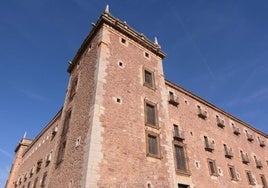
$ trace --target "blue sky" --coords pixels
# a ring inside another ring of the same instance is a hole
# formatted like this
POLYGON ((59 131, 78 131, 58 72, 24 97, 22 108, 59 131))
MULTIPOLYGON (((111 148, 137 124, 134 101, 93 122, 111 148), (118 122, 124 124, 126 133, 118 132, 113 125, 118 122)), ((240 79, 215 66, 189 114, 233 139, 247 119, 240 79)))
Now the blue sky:
POLYGON ((166 1, 158 0, 136 1, 68 0, 24 0, 1 0, 0 5, 0 67, 1 71, 0 80, 1 87, 0 98, 0 124, 1 128, 0 143, 0 187, 3 187, 13 159, 15 147, 26 130, 28 138, 34 138, 63 105, 68 78, 67 68, 68 61, 72 59, 83 40, 91 28, 91 23, 95 22, 104 9, 106 4, 110 4, 110 12, 114 15, 151 39, 157 36, 162 49, 168 54, 163 63, 166 78, 194 93, 264 132, 268 134, 268 107, 268 10, 268 1, 264 0, 255 1, 239 0, 214 1, 208 0, 174 0, 166 1))

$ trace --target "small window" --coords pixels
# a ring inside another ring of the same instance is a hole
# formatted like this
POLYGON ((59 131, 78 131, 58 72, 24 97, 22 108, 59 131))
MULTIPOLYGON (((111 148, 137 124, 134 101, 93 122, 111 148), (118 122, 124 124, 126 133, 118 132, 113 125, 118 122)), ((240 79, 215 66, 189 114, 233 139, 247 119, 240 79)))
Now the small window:
POLYGON ((185 149, 183 145, 175 144, 174 146, 175 152, 176 166, 176 170, 179 172, 189 173, 188 172, 187 160, 186 156, 185 149))
POLYGON ((266 179, 264 175, 260 175, 261 180, 263 187, 264 188, 268 188, 268 185, 266 179))
POLYGON ((235 169, 233 166, 229 166, 229 170, 232 181, 233 180, 237 181, 237 177, 235 169))
POLYGON ((146 134, 147 144, 147 156, 156 157, 156 158, 160 158, 160 150, 159 135, 155 133, 151 132, 147 132, 146 134))
POLYGON ((153 72, 148 70, 144 70, 144 86, 146 86, 150 88, 154 89, 154 73, 153 72))
POLYGON ((210 175, 217 176, 218 175, 217 172, 216 165, 214 160, 208 159, 208 164, 210 175))
POLYGON ((255 185, 255 181, 253 177, 251 172, 250 171, 246 171, 246 176, 247 174, 248 181, 250 185, 255 185))
POLYGON ((190 188, 190 186, 185 184, 178 184, 178 188, 190 188))
POLYGON ((156 105, 153 104, 148 102, 145 102, 145 115, 146 125, 153 126, 153 127, 157 127, 157 114, 156 105))
POLYGON ((121 42, 122 44, 126 44, 126 39, 122 38, 121 37, 121 42))
POLYGON ((144 52, 144 56, 147 58, 150 58, 150 54, 146 52, 144 52))
POLYGON ((47 173, 46 171, 43 175, 41 182, 41 187, 45 187, 47 178, 47 173))

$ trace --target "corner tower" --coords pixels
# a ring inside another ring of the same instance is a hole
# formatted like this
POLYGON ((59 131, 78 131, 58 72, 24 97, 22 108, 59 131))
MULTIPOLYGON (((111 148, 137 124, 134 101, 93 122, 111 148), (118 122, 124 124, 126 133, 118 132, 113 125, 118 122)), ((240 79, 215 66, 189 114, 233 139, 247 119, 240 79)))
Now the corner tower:
POLYGON ((58 141, 55 169, 51 178, 51 186, 64 185, 69 181, 67 185, 77 187, 100 187, 121 186, 134 187, 153 186, 170 187, 173 171, 172 149, 168 143, 169 130, 165 127, 168 117, 166 102, 165 82, 163 74, 162 59, 166 56, 156 41, 152 42, 143 35, 133 30, 130 26, 114 17, 109 12, 107 7, 104 13, 100 17, 83 43, 69 66, 70 80, 63 110, 60 130, 61 134, 58 141))

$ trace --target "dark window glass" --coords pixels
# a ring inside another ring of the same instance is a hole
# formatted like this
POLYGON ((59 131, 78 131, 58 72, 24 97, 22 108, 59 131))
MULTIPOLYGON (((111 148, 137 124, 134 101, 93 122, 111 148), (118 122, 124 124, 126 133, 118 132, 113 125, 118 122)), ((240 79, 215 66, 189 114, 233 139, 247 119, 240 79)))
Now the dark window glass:
POLYGON ((186 161, 185 157, 184 148, 182 146, 176 145, 175 144, 175 149, 176 161, 177 169, 180 170, 185 171, 187 170, 186 165, 186 161))
POLYGON ((146 84, 148 86, 153 87, 154 86, 153 81, 153 73, 146 70, 144 72, 144 84, 146 84))
POLYGON ((179 135, 179 130, 177 125, 172 126, 174 127, 174 136, 178 137, 179 135))
POLYGON ((229 167, 229 169, 232 181, 233 180, 237 180, 236 172, 235 171, 234 167, 229 167))
POLYGON ((212 175, 217 175, 216 166, 214 161, 210 160, 208 162, 210 173, 212 175))
POLYGON ((146 123, 150 124, 151 125, 156 125, 156 115, 155 106, 148 104, 146 104, 146 123))
POLYGON ((261 181, 264 188, 268 188, 267 182, 265 176, 263 175, 259 176, 261 177, 261 181))
POLYGON ((45 172, 42 178, 41 187, 44 187, 46 185, 47 173, 48 172, 45 172))
POLYGON ((157 137, 152 135, 148 135, 148 139, 149 151, 150 154, 157 155, 158 153, 158 148, 157 137))
POLYGON ((255 183, 252 175, 250 171, 248 171, 246 172, 248 180, 250 185, 255 185, 255 183))

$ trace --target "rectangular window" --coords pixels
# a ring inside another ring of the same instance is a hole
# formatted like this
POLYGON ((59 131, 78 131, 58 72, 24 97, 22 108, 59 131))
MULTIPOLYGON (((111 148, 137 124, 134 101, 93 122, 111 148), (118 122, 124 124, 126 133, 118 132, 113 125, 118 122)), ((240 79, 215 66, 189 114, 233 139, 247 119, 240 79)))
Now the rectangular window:
POLYGON ((214 150, 214 145, 213 141, 209 140, 207 136, 204 136, 204 138, 205 150, 211 152, 214 150))
POLYGON ((69 97, 70 101, 72 100, 74 95, 75 95, 78 81, 78 78, 76 77, 72 80, 71 85, 69 97))
POLYGON ((41 185, 41 187, 45 187, 46 183, 47 176, 47 172, 45 172, 42 178, 41 185))
POLYGON ((208 159, 208 165, 210 173, 210 175, 212 175, 217 176, 218 174, 217 175, 217 170, 216 165, 214 160, 208 159))
POLYGON ((33 188, 36 188, 38 181, 38 177, 36 177, 34 181, 33 188))
POLYGON ((190 188, 190 186, 185 184, 178 184, 178 188, 190 188))
POLYGON ((176 167, 177 170, 180 171, 184 172, 188 172, 187 165, 186 157, 185 148, 181 145, 174 144, 176 145, 174 145, 175 151, 176 167))
POLYGON ((67 112, 63 126, 62 135, 63 136, 65 136, 67 134, 69 127, 69 125, 71 117, 71 110, 67 112))
POLYGON ((264 188, 268 188, 267 182, 265 176, 264 175, 260 175, 261 180, 263 187, 264 188))
POLYGON ((232 180, 237 180, 237 177, 235 169, 233 166, 229 166, 229 170, 230 174, 232 180))
POLYGON ((178 126, 174 124, 173 126, 174 130, 174 137, 178 137, 179 135, 179 130, 178 126))
POLYGON ((153 127, 157 127, 157 114, 156 105, 155 105, 151 103, 145 102, 145 111, 146 125, 153 126, 153 127))
POLYGON ((27 188, 30 188, 31 186, 31 182, 28 182, 27 188))
POLYGON ((57 164, 61 163, 64 155, 66 146, 67 135, 69 128, 69 127, 71 116, 72 111, 70 110, 69 110, 66 115, 63 126, 63 128, 60 140, 58 153, 57 160, 57 164))
POLYGON ((158 151, 157 146, 157 137, 152 135, 148 135, 148 139, 149 149, 149 153, 153 155, 157 155, 158 151))
POLYGON ((146 86, 154 89, 154 76, 153 72, 148 70, 144 70, 144 85, 146 86))
POLYGON ((246 171, 246 174, 250 185, 255 185, 255 181, 253 177, 251 172, 250 171, 246 171))
POLYGON ((153 157, 160 158, 160 150, 159 135, 155 133, 151 132, 146 132, 147 146, 147 155, 153 157))

